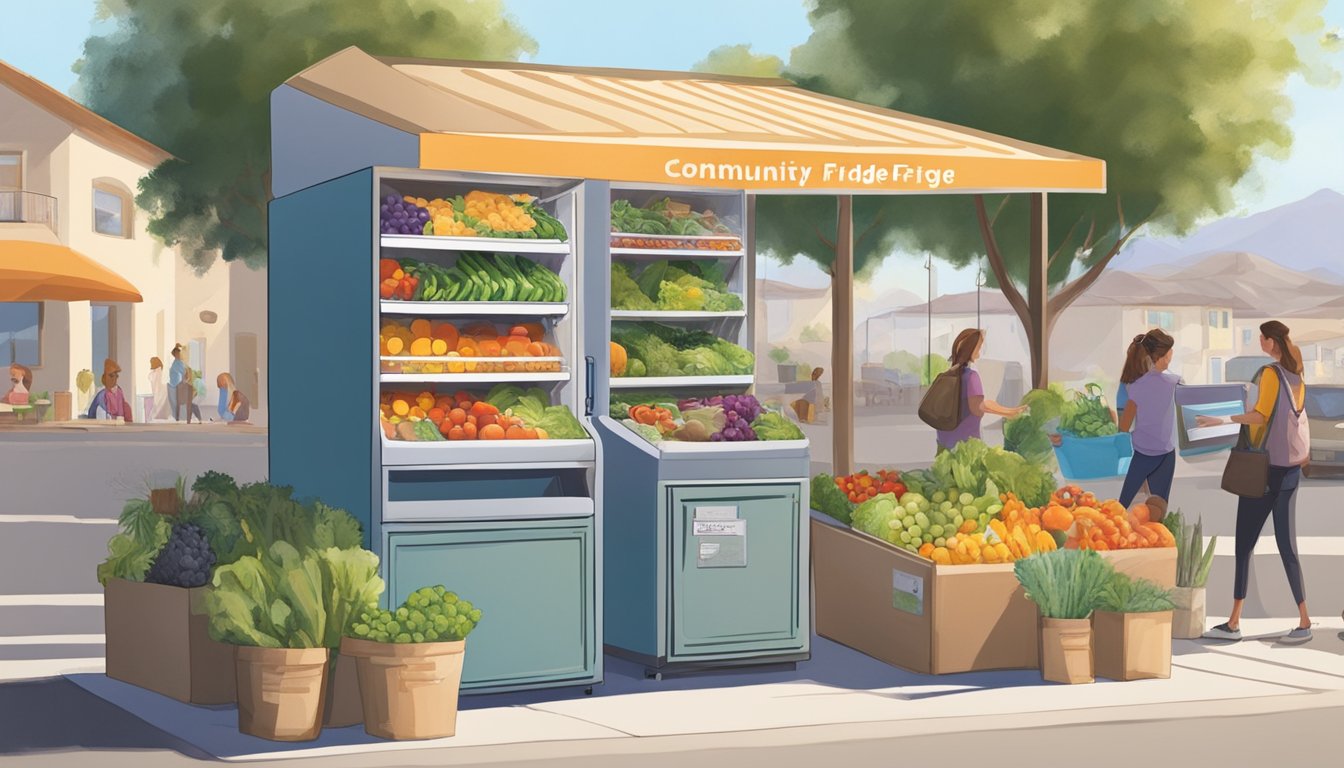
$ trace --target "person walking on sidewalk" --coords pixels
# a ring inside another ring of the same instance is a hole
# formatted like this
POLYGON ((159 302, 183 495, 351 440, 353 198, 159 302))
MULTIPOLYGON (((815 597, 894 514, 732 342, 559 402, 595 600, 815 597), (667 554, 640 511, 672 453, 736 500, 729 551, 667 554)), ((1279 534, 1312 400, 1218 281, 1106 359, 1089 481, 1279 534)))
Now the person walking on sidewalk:
POLYGON ((1174 354, 1174 339, 1161 329, 1155 328, 1134 338, 1128 349, 1121 380, 1126 399, 1119 417, 1118 430, 1131 433, 1134 452, 1118 501, 1128 509, 1142 486, 1147 485, 1150 494, 1169 501, 1175 471, 1176 457, 1174 437, 1176 409, 1174 396, 1177 385, 1183 383, 1179 376, 1168 370, 1174 354))
POLYGON ((1250 426, 1250 443, 1267 449, 1269 462, 1267 494, 1260 498, 1239 498, 1236 519, 1234 601, 1228 621, 1213 628, 1204 637, 1239 641, 1241 637, 1239 622, 1246 594, 1252 554, 1266 520, 1272 515, 1276 542, 1292 593, 1300 614, 1298 626, 1288 633, 1288 638, 1303 640, 1311 637, 1311 624, 1305 600, 1305 590, 1296 544, 1293 498, 1300 480, 1302 467, 1310 458, 1304 409, 1306 395, 1301 354, 1289 335, 1289 327, 1278 321, 1269 321, 1260 326, 1260 347, 1277 362, 1261 368, 1256 377, 1257 395, 1254 407, 1246 413, 1229 417, 1197 416, 1197 425, 1203 427, 1233 422, 1250 426))
MULTIPOLYGON (((183 346, 177 343, 171 351, 173 362, 170 367, 168 376, 167 387, 168 402, 171 409, 173 420, 180 420, 180 401, 183 389, 182 385, 185 375, 186 367, 182 358, 183 346)), ((190 394, 186 399, 190 400, 190 394)))
POLYGON ((980 358, 986 334, 980 329, 964 329, 954 340, 949 361, 952 369, 961 368, 962 421, 951 431, 936 430, 938 451, 950 449, 963 440, 981 437, 981 422, 986 414, 1008 417, 1016 416, 1026 411, 1026 406, 1005 407, 986 397, 979 374, 970 365, 980 358))

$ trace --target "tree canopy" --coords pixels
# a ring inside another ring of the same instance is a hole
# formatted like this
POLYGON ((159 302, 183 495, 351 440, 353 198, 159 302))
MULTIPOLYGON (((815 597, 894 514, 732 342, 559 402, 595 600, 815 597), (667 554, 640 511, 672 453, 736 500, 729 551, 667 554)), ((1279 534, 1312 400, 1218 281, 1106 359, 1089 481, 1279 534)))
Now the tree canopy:
POLYGON ((175 155, 142 181, 136 203, 151 213, 150 232, 171 245, 180 245, 187 262, 204 269, 218 252, 227 260, 242 259, 255 266, 265 260, 267 203, 270 199, 269 95, 282 81, 329 55, 354 44, 374 55, 497 60, 509 60, 537 49, 534 41, 505 13, 503 0, 363 0, 355 4, 310 0, 100 0, 99 16, 114 23, 113 31, 87 39, 75 95, 92 110, 175 155))

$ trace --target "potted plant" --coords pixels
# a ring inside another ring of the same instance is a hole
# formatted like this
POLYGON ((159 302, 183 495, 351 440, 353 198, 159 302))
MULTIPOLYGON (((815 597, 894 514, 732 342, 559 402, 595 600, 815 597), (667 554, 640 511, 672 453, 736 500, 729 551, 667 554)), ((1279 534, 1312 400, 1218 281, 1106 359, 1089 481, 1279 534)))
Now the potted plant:
POLYGON ((1093 618, 1095 672, 1098 676, 1121 681, 1170 677, 1173 605, 1171 592, 1146 579, 1134 580, 1124 573, 1115 573, 1103 591, 1093 618))
POLYGON ((1192 525, 1185 523, 1182 513, 1178 510, 1167 515, 1163 522, 1173 534, 1176 541, 1177 555, 1176 587, 1173 591, 1174 610, 1172 624, 1172 637, 1180 639, 1198 639, 1204 634, 1206 619, 1206 585, 1214 555, 1217 536, 1212 537, 1206 547, 1203 538, 1201 517, 1192 525))
MULTIPOLYGON (((170 517, 156 512, 149 497, 128 501, 119 519, 120 529, 108 542, 109 556, 97 569, 97 576, 104 589, 106 675, 184 702, 200 704, 221 704, 234 702, 233 648, 210 638, 204 604, 213 568, 218 562, 216 542, 227 539, 228 518, 213 515, 201 505, 187 505, 180 517, 170 517)), ((185 485, 180 479, 172 484, 173 508, 182 508, 185 485)))
POLYGON ((1043 676, 1046 681, 1072 684, 1093 682, 1092 633, 1089 618, 1113 572, 1112 566, 1094 551, 1061 549, 1029 556, 1014 563, 1014 572, 1029 598, 1036 604, 1042 617, 1040 656, 1043 676))
POLYGON ((777 366, 779 382, 787 384, 795 381, 798 367, 796 363, 789 362, 790 354, 787 349, 780 347, 775 347, 768 352, 768 356, 777 366))
POLYGON ((481 619, 481 611, 441 586, 422 588, 413 593, 394 611, 372 610, 363 614, 342 643, 342 654, 356 657, 366 732, 387 739, 421 739, 454 736, 466 639, 481 619))
POLYGON ((377 576, 378 560, 375 554, 361 549, 308 549, 302 552, 281 539, 271 544, 267 551, 218 568, 207 601, 212 636, 236 646, 239 731, 270 740, 299 741, 314 739, 321 731, 327 696, 330 652, 354 617, 372 609, 382 589, 382 580, 377 576))

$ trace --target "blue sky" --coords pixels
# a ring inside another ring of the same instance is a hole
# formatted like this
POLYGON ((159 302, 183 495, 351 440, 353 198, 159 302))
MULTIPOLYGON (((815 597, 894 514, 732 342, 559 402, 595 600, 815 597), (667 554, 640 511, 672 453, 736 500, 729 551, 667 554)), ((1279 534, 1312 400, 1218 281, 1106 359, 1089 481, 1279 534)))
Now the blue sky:
MULTIPOLYGON (((790 49, 804 41, 810 32, 804 0, 680 0, 676 2, 612 3, 607 0, 505 0, 511 12, 540 44, 535 61, 555 64, 685 70, 718 45, 749 43, 757 52, 770 53, 787 60, 790 49), (701 19, 704 23, 685 23, 683 19, 701 19)), ((1344 190, 1344 155, 1339 138, 1344 120, 1344 88, 1319 89, 1295 79, 1287 87, 1296 109, 1290 125, 1296 135, 1292 154, 1284 161, 1261 160, 1236 191, 1240 213, 1249 213, 1298 200, 1325 186, 1344 190)), ((0 58, 65 92, 76 80, 70 66, 81 56, 83 43, 93 29, 94 0, 4 0, 4 25, 0 27, 0 58)), ((879 273, 878 282, 912 283, 922 293, 924 270, 910 259, 893 260, 879 273)), ((973 289, 973 272, 940 275, 940 292, 973 289)), ((814 284, 824 280, 819 273, 802 268, 778 271, 770 276, 814 284)), ((1329 0, 1325 16, 1331 28, 1344 28, 1344 0, 1329 0)), ((1344 55, 1334 56, 1336 68, 1344 71, 1344 55)))

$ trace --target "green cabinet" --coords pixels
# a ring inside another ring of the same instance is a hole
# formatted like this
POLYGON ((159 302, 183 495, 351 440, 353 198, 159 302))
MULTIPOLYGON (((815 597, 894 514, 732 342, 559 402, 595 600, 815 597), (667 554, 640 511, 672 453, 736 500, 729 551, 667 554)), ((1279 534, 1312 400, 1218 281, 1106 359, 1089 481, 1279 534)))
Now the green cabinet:
POLYGON ((418 530, 413 526, 384 526, 384 554, 387 579, 386 603, 396 605, 418 587, 440 584, 472 601, 483 613, 483 620, 468 640, 462 686, 464 690, 499 691, 581 683, 594 679, 600 650, 597 643, 594 584, 594 521, 590 518, 436 524, 432 530, 418 530))
POLYGON ((741 485, 680 485, 667 488, 670 553, 670 649, 672 657, 683 657, 799 650, 806 648, 804 613, 806 580, 800 570, 806 566, 803 519, 800 510, 801 488, 796 484, 741 485))

